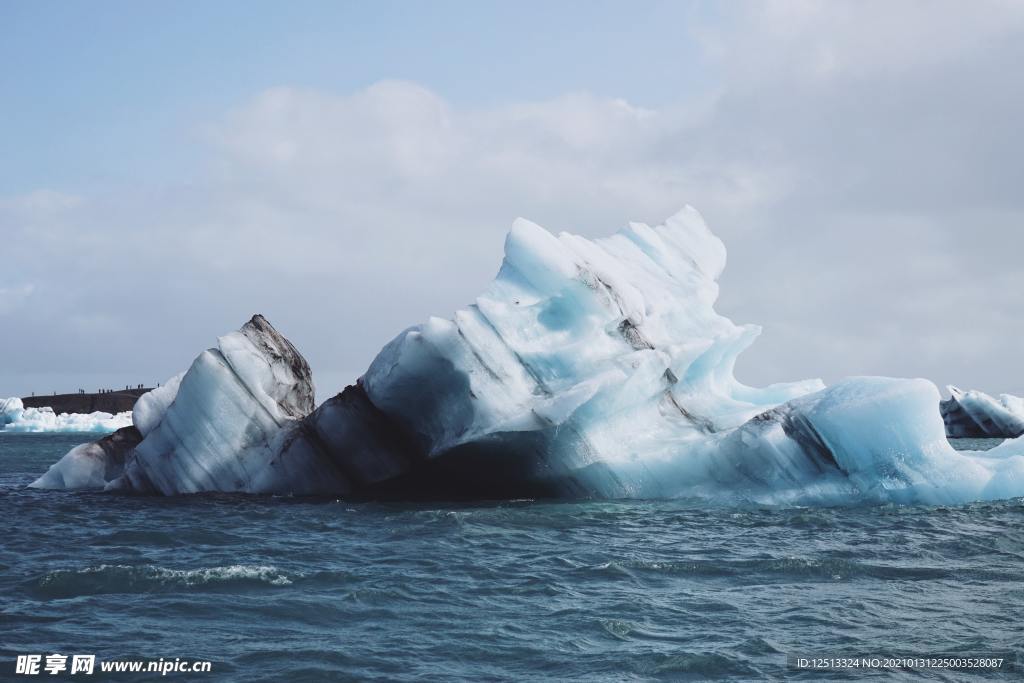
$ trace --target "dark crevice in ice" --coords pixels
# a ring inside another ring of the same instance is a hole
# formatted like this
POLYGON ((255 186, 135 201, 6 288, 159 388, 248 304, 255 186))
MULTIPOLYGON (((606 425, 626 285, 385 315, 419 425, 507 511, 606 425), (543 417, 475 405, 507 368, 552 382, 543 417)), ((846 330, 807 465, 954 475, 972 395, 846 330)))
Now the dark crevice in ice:
POLYGON ((807 417, 801 414, 774 409, 754 418, 755 420, 770 419, 778 419, 786 435, 797 442, 803 452, 808 455, 808 460, 822 472, 832 469, 843 471, 838 462, 833 452, 807 417))

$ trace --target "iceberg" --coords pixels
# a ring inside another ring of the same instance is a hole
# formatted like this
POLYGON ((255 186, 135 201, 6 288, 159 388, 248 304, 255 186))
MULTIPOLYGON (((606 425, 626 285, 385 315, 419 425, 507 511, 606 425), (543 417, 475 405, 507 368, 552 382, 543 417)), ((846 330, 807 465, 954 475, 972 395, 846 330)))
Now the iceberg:
POLYGON ((187 372, 139 400, 134 413, 139 442, 123 439, 116 458, 98 443, 74 450, 32 486, 49 489, 78 486, 167 495, 208 491, 337 496, 353 499, 428 499, 697 497, 716 501, 779 504, 916 503, 945 504, 1024 495, 1024 440, 1008 442, 991 452, 956 452, 946 441, 937 388, 925 379, 851 378, 827 387, 815 379, 754 388, 734 377, 735 360, 761 333, 756 325, 738 325, 713 310, 727 251, 690 206, 658 227, 635 223, 613 236, 593 240, 565 233, 555 236, 527 220, 516 220, 506 240, 502 266, 487 291, 450 319, 432 318, 401 333, 383 348, 360 379, 314 409, 312 378, 307 363, 293 346, 259 314, 198 357, 187 372))
POLYGON ((1014 439, 1024 434, 1024 399, 1008 394, 1001 394, 998 400, 983 392, 976 390, 963 391, 954 386, 950 385, 946 387, 952 396, 940 403, 940 410, 949 438, 1007 438, 1014 439))
POLYGON ((72 413, 64 413, 56 414, 50 407, 25 408, 21 399, 15 398, 0 399, 0 431, 15 432, 77 432, 110 433, 132 424, 130 411, 114 414, 99 411, 86 414, 72 413))

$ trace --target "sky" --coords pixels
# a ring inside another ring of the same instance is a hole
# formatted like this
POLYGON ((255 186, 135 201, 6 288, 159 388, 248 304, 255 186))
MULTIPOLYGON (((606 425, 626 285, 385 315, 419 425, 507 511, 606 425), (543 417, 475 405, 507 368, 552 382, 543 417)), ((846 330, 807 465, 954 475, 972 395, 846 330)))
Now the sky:
POLYGON ((687 203, 696 207, 730 250, 717 310, 739 323, 761 323, 765 332, 736 366, 739 378, 754 385, 819 376, 829 383, 849 375, 923 376, 937 383, 1023 395, 1024 241, 1024 3, 995 1, 581 2, 42 2, 0 1, 0 353, 0 396, 155 383, 185 369, 198 353, 260 311, 309 359, 321 400, 359 376, 382 345, 408 326, 469 304, 498 270, 505 231, 519 215, 553 230, 605 236, 632 220, 658 224, 687 203))

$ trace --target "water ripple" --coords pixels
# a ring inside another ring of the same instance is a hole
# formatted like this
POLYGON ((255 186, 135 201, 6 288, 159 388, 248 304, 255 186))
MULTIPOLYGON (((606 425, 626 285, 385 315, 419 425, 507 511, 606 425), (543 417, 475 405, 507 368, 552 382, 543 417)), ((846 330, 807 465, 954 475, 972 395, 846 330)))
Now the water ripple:
MULTIPOLYGON (((1024 601, 1024 505, 1020 500, 957 507, 833 509, 708 507, 694 501, 577 502, 513 501, 482 504, 402 505, 218 495, 161 499, 26 490, 21 488, 66 449, 68 439, 5 439, 0 446, 0 515, 13 523, 0 538, 0 650, 14 652, 90 652, 102 657, 204 658, 214 662, 217 680, 678 680, 786 678, 785 657, 788 653, 908 654, 1022 651, 1024 601)), ((970 680, 960 675, 935 674, 935 680, 970 680)))

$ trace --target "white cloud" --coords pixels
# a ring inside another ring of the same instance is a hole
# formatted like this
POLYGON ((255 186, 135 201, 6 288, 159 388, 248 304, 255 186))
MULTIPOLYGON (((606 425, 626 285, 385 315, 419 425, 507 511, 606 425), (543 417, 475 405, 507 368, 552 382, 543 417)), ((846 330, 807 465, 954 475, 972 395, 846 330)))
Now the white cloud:
POLYGON ((23 284, 15 286, 0 286, 0 316, 8 315, 21 307, 30 303, 30 299, 35 289, 32 284, 23 284))
POLYGON ((0 354, 28 373, 55 364, 90 371, 126 367, 170 376, 218 334, 263 311, 307 354, 322 377, 364 367, 377 349, 402 327, 469 302, 497 269, 504 230, 520 214, 553 229, 606 234, 630 220, 659 221, 687 202, 698 206, 731 248, 721 307, 739 320, 765 323, 767 333, 739 368, 753 382, 862 373, 917 375, 995 390, 1024 392, 1024 376, 1005 374, 1024 328, 1024 306, 1014 293, 1023 241, 1024 198, 1019 194, 1024 88, 1014 69, 1024 50, 1022 13, 1018 4, 810 3, 737 4, 722 25, 701 32, 723 77, 713 93, 678 98, 683 104, 652 108, 577 91, 548 100, 479 107, 457 105, 420 84, 387 80, 350 93, 280 87, 267 90, 205 127, 212 165, 178 187, 78 198, 47 191, 0 201, 0 234, 4 242, 4 282, 35 282, 32 304, 7 315, 20 334, 5 335, 0 354))
POLYGON ((981 0, 969 4, 954 0, 875 0, 822 2, 813 0, 770 0, 733 3, 725 7, 725 22, 701 32, 709 51, 728 69, 731 84, 743 80, 780 83, 827 80, 841 76, 855 78, 915 76, 917 72, 962 61, 988 57, 1003 43, 1016 42, 1024 25, 1024 5, 1014 0, 981 0))

